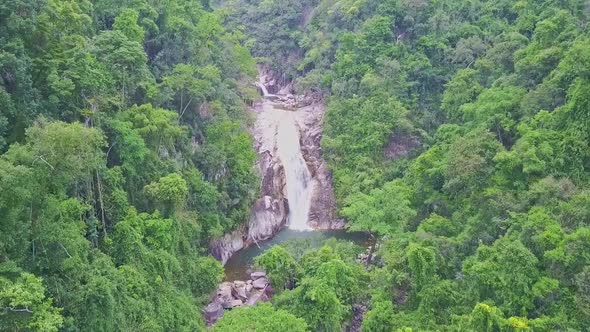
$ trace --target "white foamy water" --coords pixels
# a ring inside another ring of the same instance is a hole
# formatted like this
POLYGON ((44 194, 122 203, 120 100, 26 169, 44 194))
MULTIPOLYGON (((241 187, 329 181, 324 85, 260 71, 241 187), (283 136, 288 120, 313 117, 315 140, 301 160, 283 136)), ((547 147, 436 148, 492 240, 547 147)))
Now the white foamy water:
POLYGON ((263 146, 270 151, 272 151, 271 146, 275 146, 277 155, 284 167, 286 179, 286 188, 289 207, 288 227, 293 230, 303 231, 312 229, 308 224, 308 218, 311 202, 311 175, 301 152, 300 139, 300 134, 295 116, 296 112, 279 109, 268 98, 274 96, 269 94, 263 84, 258 84, 267 99, 264 102, 262 112, 259 116, 259 125, 263 130, 263 146))
POLYGON ((296 126, 293 112, 274 109, 282 114, 277 131, 277 149, 278 155, 284 166, 286 178, 287 196, 289 203, 289 228, 295 230, 309 230, 312 228, 307 225, 308 217, 311 201, 311 176, 301 152, 299 137, 299 131, 296 126))
POLYGON ((269 99, 273 97, 276 97, 276 95, 272 94, 269 93, 265 85, 261 83, 256 83, 256 87, 257 85, 261 90, 265 99, 269 99))

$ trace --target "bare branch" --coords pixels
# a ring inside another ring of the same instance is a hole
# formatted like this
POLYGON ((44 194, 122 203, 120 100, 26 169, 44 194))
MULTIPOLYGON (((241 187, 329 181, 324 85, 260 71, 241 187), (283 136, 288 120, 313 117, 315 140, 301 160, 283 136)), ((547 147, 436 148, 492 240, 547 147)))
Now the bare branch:
POLYGON ((98 170, 96 170, 97 186, 98 191, 99 195, 99 199, 101 212, 101 217, 103 229, 103 232, 106 239, 107 233, 105 217, 105 210, 102 193, 102 187, 100 177, 98 170))
POLYGON ((193 97, 191 97, 187 104, 180 115, 179 114, 179 119, 182 118, 182 117, 191 103, 193 99, 193 97))
POLYGON ((37 160, 41 160, 42 161, 46 164, 53 170, 55 170, 54 166, 53 166, 46 161, 42 156, 37 156, 33 162, 32 165, 34 165, 37 160))
POLYGON ((109 148, 106 153, 106 154, 107 159, 112 149, 116 144, 116 142, 112 144, 109 148))
POLYGON ((62 245, 64 244, 59 243, 59 244, 63 249, 70 259, 71 258, 73 257, 69 254, 68 250, 62 245))
POLYGON ((11 307, 4 307, 2 310, 5 312, 16 312, 16 313, 20 312, 33 313, 29 308, 22 308, 22 309, 11 307))

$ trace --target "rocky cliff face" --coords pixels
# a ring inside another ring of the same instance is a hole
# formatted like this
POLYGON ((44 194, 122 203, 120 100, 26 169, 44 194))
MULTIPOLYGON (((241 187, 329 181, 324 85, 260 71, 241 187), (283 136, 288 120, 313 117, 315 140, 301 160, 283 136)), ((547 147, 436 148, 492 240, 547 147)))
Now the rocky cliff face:
POLYGON ((287 83, 283 81, 280 74, 274 71, 269 65, 265 64, 260 64, 257 66, 259 77, 259 82, 263 84, 266 88, 270 94, 275 94, 286 95, 292 93, 293 87, 292 83, 287 83))
POLYGON ((244 234, 246 233, 245 227, 241 227, 233 232, 226 234, 221 238, 212 240, 209 245, 210 249, 211 255, 217 259, 223 264, 225 264, 233 254, 246 246, 244 238, 244 234))
POLYGON ((326 109, 321 96, 305 95, 293 95, 293 83, 282 86, 277 86, 278 81, 274 72, 265 66, 261 66, 259 70, 263 84, 269 88, 269 93, 277 93, 276 101, 282 108, 296 111, 296 119, 301 135, 300 142, 303 156, 312 175, 313 189, 311 206, 309 216, 309 224, 315 229, 343 229, 345 225, 343 220, 336 217, 336 204, 333 189, 332 175, 322 155, 321 142, 324 117, 326 109))
POLYGON ((322 102, 313 101, 311 98, 298 97, 298 123, 302 134, 301 139, 302 152, 312 176, 313 187, 312 200, 309 217, 309 222, 312 227, 316 229, 341 229, 345 227, 343 221, 336 218, 336 206, 332 181, 332 175, 328 167, 326 162, 322 157, 321 143, 323 123, 325 108, 322 102))
POLYGON ((261 175, 261 197, 255 203, 253 207, 248 225, 248 230, 246 234, 246 242, 249 243, 266 240, 272 237, 286 224, 288 216, 288 204, 286 196, 285 179, 284 167, 276 156, 276 146, 265 144, 265 134, 261 132, 260 127, 261 123, 258 123, 258 131, 253 134, 257 143, 256 147, 259 155, 257 166, 261 175))
POLYGON ((277 156, 277 148, 273 130, 268 130, 273 126, 272 118, 265 114, 261 105, 257 103, 252 110, 256 116, 256 122, 251 131, 255 141, 255 148, 258 153, 257 169, 261 179, 260 189, 261 195, 252 208, 251 214, 247 224, 233 232, 225 235, 221 238, 210 242, 210 253, 224 264, 232 255, 239 250, 259 241, 263 241, 271 238, 286 225, 288 214, 288 204, 286 196, 285 177, 284 168, 277 156))

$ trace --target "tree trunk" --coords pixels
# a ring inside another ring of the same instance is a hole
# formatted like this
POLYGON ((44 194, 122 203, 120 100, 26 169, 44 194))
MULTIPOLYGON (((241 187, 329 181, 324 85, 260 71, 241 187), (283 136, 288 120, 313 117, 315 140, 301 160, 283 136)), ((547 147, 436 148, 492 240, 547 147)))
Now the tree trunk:
POLYGON ((105 212, 103 199, 102 192, 102 187, 100 178, 98 170, 96 171, 97 185, 98 193, 99 197, 99 201, 101 213, 101 219, 103 228, 103 232, 105 239, 107 236, 106 224, 105 217, 105 212))
POLYGON ((366 263, 366 268, 367 270, 372 261, 372 257, 375 251, 376 243, 377 245, 377 240, 375 236, 371 233, 370 232, 370 236, 373 241, 374 239, 372 246, 371 244, 369 248, 370 248, 366 263))

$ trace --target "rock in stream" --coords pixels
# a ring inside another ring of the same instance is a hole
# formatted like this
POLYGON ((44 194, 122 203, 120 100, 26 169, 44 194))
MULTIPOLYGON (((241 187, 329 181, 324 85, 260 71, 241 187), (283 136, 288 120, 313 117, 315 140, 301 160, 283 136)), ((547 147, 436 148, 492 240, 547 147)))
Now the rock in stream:
POLYGON ((234 308, 244 306, 252 306, 259 302, 264 302, 269 301, 272 295, 272 287, 264 272, 253 272, 250 280, 244 281, 224 282, 220 284, 216 292, 208 306, 202 311, 206 322, 209 326, 213 324, 223 316, 225 310, 231 310, 234 308))

